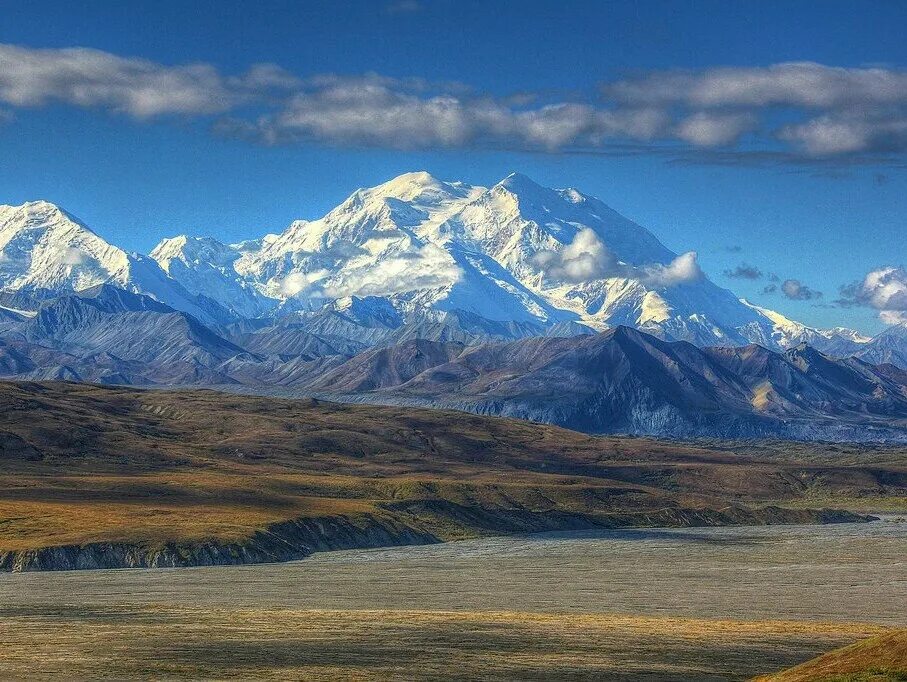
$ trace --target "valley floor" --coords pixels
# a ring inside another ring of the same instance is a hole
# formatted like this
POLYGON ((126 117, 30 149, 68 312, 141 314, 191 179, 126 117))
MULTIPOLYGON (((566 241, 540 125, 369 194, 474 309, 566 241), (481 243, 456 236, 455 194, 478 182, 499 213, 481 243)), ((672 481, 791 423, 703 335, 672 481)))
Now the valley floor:
POLYGON ((890 517, 871 524, 595 531, 481 539, 430 546, 320 553, 299 562, 254 566, 9 574, 0 578, 0 668, 7 678, 121 679, 125 678, 346 679, 514 679, 737 680, 785 669, 841 646, 872 636, 888 636, 907 626, 907 524, 890 517))
POLYGON ((907 452, 898 446, 864 451, 858 446, 812 446, 787 443, 689 443, 586 435, 545 425, 438 410, 352 405, 224 394, 211 391, 150 391, 57 383, 0 383, 0 571, 251 563, 303 558, 314 551, 438 542, 509 533, 605 527, 699 526, 856 520, 853 513, 815 510, 822 507, 899 509, 907 498, 907 452))
POLYGON ((75 384, 0 382, 0 569, 0 611, 0 678, 473 679, 741 679, 784 669, 840 646, 907 627, 907 523, 896 521, 907 506, 907 453, 903 448, 768 442, 682 442, 591 436, 549 426, 452 412, 229 395, 208 391, 146 391, 75 384), (866 521, 847 509, 897 512, 883 521, 806 525, 821 521, 866 521), (110 571, 113 566, 169 566, 110 571))

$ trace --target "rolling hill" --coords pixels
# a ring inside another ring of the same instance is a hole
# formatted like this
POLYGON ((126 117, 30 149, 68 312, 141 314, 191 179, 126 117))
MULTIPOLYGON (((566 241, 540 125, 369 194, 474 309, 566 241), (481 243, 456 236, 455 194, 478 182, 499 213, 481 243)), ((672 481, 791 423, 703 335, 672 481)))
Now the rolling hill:
POLYGON ((67 383, 0 383, 0 568, 14 570, 242 563, 298 558, 322 549, 440 541, 489 534, 594 527, 741 524, 859 520, 853 513, 808 510, 810 497, 819 493, 854 499, 904 496, 907 480, 903 451, 880 448, 875 458, 850 457, 845 450, 765 445, 753 453, 726 443, 721 447, 632 439, 594 437, 549 426, 451 412, 237 396, 209 391, 142 391, 67 383))

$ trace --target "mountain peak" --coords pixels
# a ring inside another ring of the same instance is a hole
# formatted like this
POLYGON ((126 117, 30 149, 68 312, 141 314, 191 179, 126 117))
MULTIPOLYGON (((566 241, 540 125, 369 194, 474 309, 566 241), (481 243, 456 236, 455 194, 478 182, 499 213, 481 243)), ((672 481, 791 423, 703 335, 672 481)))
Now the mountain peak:
POLYGON ((387 185, 398 184, 413 185, 428 186, 440 184, 440 180, 436 178, 428 172, 424 171, 415 171, 404 173, 383 184, 387 185))
POLYGON ((461 183, 449 183, 436 178, 426 171, 418 171, 405 173, 375 187, 363 191, 371 195, 384 198, 394 198, 402 201, 420 203, 427 201, 431 203, 453 199, 461 199, 466 197, 472 188, 461 183))
POLYGON ((514 193, 541 192, 550 192, 551 190, 540 185, 527 176, 518 172, 512 172, 497 184, 496 187, 502 187, 514 193))
POLYGON ((209 236, 196 237, 185 235, 180 235, 164 239, 150 252, 149 256, 161 264, 172 259, 177 259, 185 261, 198 260, 215 260, 220 261, 227 257, 234 259, 239 256, 236 250, 209 236))
POLYGON ((24 203, 18 206, 6 205, 0 206, 0 230, 12 226, 15 230, 33 227, 49 227, 60 224, 68 224, 93 235, 96 234, 76 217, 57 205, 45 200, 37 200, 24 203))

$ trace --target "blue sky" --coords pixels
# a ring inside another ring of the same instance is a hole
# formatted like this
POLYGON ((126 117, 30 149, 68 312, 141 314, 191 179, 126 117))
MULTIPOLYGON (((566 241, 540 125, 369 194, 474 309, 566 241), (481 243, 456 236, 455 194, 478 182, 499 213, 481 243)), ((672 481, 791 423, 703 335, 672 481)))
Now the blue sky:
POLYGON ((440 177, 487 185, 518 169, 546 186, 577 186, 646 226, 675 251, 697 250, 702 267, 713 280, 756 302, 815 326, 849 325, 870 333, 883 327, 878 315, 904 310, 874 290, 850 291, 848 307, 838 306, 839 290, 883 266, 902 266, 907 248, 907 102, 903 69, 907 64, 907 5, 898 2, 822 3, 724 2, 494 2, 399 0, 394 2, 256 3, 220 2, 48 3, 0 2, 0 45, 15 46, 6 63, 33 65, 0 81, 0 204, 44 198, 65 206, 111 242, 146 253, 163 236, 187 232, 233 241, 283 229, 292 219, 318 217, 359 186, 374 185, 404 171, 424 169, 440 177), (409 117, 402 134, 379 123, 388 107, 409 117), (431 107, 435 98, 456 101, 455 124, 431 107), (787 298, 780 285, 789 278, 808 288, 789 289, 802 300, 787 298), (342 99, 365 88, 374 95, 366 101, 342 99), (745 263, 750 278, 726 276, 745 263), (129 79, 147 78, 138 95, 129 79), (271 64, 267 71, 249 72, 255 64, 271 64), (187 91, 171 97, 174 83, 187 91), (776 66, 809 61, 810 67, 776 66))

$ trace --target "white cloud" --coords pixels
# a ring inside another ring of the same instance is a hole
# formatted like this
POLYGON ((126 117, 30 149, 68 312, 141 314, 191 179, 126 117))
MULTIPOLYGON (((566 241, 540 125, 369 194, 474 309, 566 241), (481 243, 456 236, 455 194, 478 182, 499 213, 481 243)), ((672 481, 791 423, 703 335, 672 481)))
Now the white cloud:
POLYGON ((312 286, 329 275, 328 270, 319 270, 311 272, 294 272, 290 274, 278 281, 277 286, 280 294, 286 297, 293 297, 312 289, 312 286))
POLYGON ((593 230, 586 227, 577 233, 573 240, 558 251, 544 250, 537 253, 531 261, 553 282, 579 283, 614 277, 621 277, 639 280, 649 287, 669 287, 702 279, 704 275, 698 263, 696 252, 687 252, 677 257, 668 264, 654 263, 636 267, 619 262, 593 230))
POLYGON ((824 115, 800 124, 786 126, 779 131, 779 137, 798 146, 813 156, 825 156, 866 151, 894 151, 907 149, 907 113, 902 117, 879 119, 867 118, 863 112, 844 115, 824 115))
POLYGON ((793 300, 810 300, 823 297, 823 293, 812 289, 797 279, 787 279, 782 282, 780 289, 783 295, 787 298, 793 300))
POLYGON ((604 86, 605 92, 618 100, 636 105, 665 106, 680 104, 700 108, 735 107, 758 108, 770 106, 794 106, 812 108, 838 108, 876 104, 904 103, 907 99, 907 71, 882 68, 849 68, 833 67, 811 62, 790 62, 761 67, 725 67, 691 71, 678 70, 654 72, 639 78, 623 80, 604 86))
POLYGON ((238 132, 271 144, 306 141, 345 145, 361 145, 407 149, 488 146, 508 148, 527 148, 552 151, 572 146, 597 146, 616 139, 650 140, 668 130, 670 119, 663 112, 647 109, 605 110, 581 103, 557 103, 525 109, 505 100, 464 95, 461 88, 434 88, 422 81, 401 81, 370 75, 363 77, 337 77, 314 79, 287 101, 280 111, 252 122, 239 120, 221 126, 222 130, 238 132))
POLYGON ((571 242, 558 251, 550 250, 543 250, 534 255, 532 260, 551 280, 574 283, 590 281, 620 275, 621 266, 592 229, 584 228, 577 233, 571 242))
POLYGON ((462 271, 449 254, 441 248, 432 244, 428 244, 415 251, 384 259, 377 267, 369 263, 359 268, 347 268, 331 278, 331 282, 322 288, 323 295, 330 298, 377 296, 386 296, 413 291, 446 287, 458 281, 462 275, 462 271))
POLYGON ((122 57, 98 50, 86 48, 51 49, 36 49, 0 44, 0 102, 16 107, 37 107, 59 102, 81 107, 104 108, 139 118, 147 118, 164 114, 199 115, 227 112, 251 96, 273 88, 295 87, 297 80, 274 65, 255 65, 245 75, 227 78, 210 64, 167 66, 143 59, 122 57))
POLYGON ((841 291, 842 296, 836 303, 846 306, 860 305, 869 307, 878 311, 881 320, 889 324, 893 324, 907 321, 907 271, 903 267, 887 266, 869 272, 862 281, 843 287, 841 291))
MULTIPOLYGON (((516 93, 511 96, 485 96, 460 83, 435 83, 419 78, 398 79, 376 74, 353 76, 325 74, 300 77, 271 64, 254 65, 241 75, 229 75, 208 63, 168 65, 88 48, 36 49, 0 43, 0 104, 10 109, 60 104, 118 112, 141 120, 162 115, 215 117, 215 130, 268 144, 315 143, 330 146, 367 146, 398 149, 483 148, 557 152, 565 150, 606 150, 628 144, 644 149, 665 149, 665 143, 679 143, 693 150, 737 146, 747 136, 775 139, 781 151, 798 160, 907 153, 907 70, 892 68, 842 68, 807 62, 782 63, 763 67, 724 67, 690 71, 658 71, 601 85, 601 99, 577 96, 573 101, 559 101, 543 93, 516 93), (782 109, 784 117, 769 114, 782 109)), ((421 5, 418 1, 405 0, 385 7, 410 12, 421 5)), ((0 123, 8 118, 0 108, 0 123)))
POLYGON ((679 122, 676 129, 676 134, 679 139, 684 140, 698 147, 712 147, 728 145, 737 141, 742 134, 756 127, 757 119, 749 113, 725 113, 697 112, 679 122))
POLYGON ((696 251, 691 251, 680 255, 666 265, 660 264, 653 264, 641 267, 642 279, 649 286, 664 287, 669 287, 698 281, 704 278, 704 274, 699 266, 696 251))
POLYGON ((711 138, 721 145, 733 142, 746 130, 762 128, 811 158, 872 152, 897 153, 907 151, 907 70, 890 68, 842 68, 807 62, 793 62, 761 67, 710 68, 698 71, 664 71, 603 85, 605 94, 628 106, 672 107, 699 111, 678 125, 678 136, 698 146, 708 146, 711 138), (764 119, 769 110, 788 109, 799 120, 772 131, 764 119))
POLYGON ((172 66, 87 48, 37 49, 0 44, 0 102, 10 107, 38 107, 61 103, 79 107, 104 109, 141 119, 170 114, 189 116, 234 115, 217 123, 217 129, 271 144, 314 142, 330 145, 358 145, 411 149, 472 147, 477 146, 555 151, 570 147, 600 147, 615 141, 648 141, 672 135, 670 114, 657 108, 597 106, 580 102, 544 102, 536 95, 513 98, 476 95, 460 83, 433 83, 417 78, 397 79, 375 74, 360 76, 316 75, 301 79, 274 65, 256 65, 240 76, 227 76, 211 64, 202 63, 172 66), (248 118, 248 105, 255 105, 258 118, 248 118))

